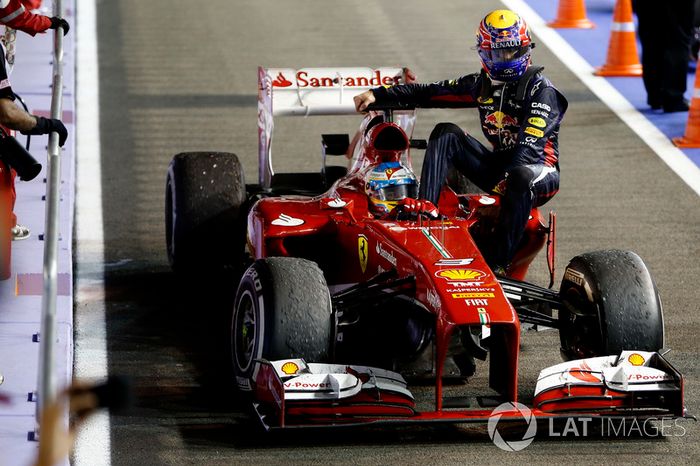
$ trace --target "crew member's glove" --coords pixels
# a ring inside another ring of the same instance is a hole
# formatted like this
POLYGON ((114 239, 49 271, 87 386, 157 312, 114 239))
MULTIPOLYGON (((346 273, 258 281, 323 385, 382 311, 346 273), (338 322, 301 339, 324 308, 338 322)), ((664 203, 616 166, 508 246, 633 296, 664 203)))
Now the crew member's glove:
POLYGON ((52 17, 50 18, 51 24, 50 29, 54 29, 63 28, 64 36, 68 33, 70 29, 70 25, 69 24, 65 19, 58 17, 52 17))
POLYGON ((36 126, 27 132, 22 131, 22 134, 27 135, 38 135, 49 134, 54 131, 58 133, 59 137, 59 146, 63 146, 68 136, 67 130, 62 122, 58 119, 50 119, 34 115, 37 122, 36 126))
POLYGON ((408 198, 404 198, 398 205, 397 207, 402 207, 403 212, 407 212, 419 214, 425 214, 432 218, 439 218, 439 212, 436 206, 433 205, 430 201, 419 199, 408 198))

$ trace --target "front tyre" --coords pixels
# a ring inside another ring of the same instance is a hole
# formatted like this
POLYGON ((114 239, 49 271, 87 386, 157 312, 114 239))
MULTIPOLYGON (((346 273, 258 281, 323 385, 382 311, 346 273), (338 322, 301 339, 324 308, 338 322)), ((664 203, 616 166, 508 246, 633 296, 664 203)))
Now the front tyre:
POLYGON ((586 253, 573 258, 567 267, 561 284, 560 293, 564 306, 559 312, 561 351, 565 360, 617 354, 623 350, 657 351, 663 347, 664 335, 662 304, 655 284, 645 264, 638 255, 630 251, 614 250, 606 250, 586 253))
POLYGON ((323 273, 314 262, 297 258, 275 257, 258 260, 247 269, 240 282, 235 300, 231 326, 231 355, 236 383, 240 390, 248 391, 252 389, 256 359, 278 360, 288 358, 303 358, 310 362, 325 362, 328 358, 331 339, 331 304, 330 295, 323 273))

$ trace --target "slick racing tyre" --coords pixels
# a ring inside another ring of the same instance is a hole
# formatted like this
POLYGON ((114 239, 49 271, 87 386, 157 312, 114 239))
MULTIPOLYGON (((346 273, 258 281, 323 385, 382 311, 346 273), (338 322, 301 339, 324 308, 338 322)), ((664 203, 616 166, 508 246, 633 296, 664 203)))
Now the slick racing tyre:
POLYGON ((177 154, 170 163, 166 183, 166 199, 165 206, 167 255, 171 266, 177 273, 189 271, 199 273, 212 268, 216 269, 228 266, 242 266, 244 253, 246 214, 246 191, 243 170, 236 154, 207 152, 177 154))
POLYGON ((657 351, 663 347, 664 334, 662 304, 655 284, 646 266, 640 257, 633 252, 618 250, 606 250, 586 253, 572 259, 565 271, 560 290, 563 306, 559 312, 561 349, 564 360, 618 354, 623 350, 657 351))
POLYGON ((314 262, 298 258, 274 257, 258 260, 249 267, 241 279, 235 299, 231 327, 231 355, 236 383, 241 391, 252 391, 252 381, 257 364, 256 359, 278 360, 288 358, 303 358, 308 362, 327 362, 331 338, 331 305, 330 294, 323 273, 314 262))

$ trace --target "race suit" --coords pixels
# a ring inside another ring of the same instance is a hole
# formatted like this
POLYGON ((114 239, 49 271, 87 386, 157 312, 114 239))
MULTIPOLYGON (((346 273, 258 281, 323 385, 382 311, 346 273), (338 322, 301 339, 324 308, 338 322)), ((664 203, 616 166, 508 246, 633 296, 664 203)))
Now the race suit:
POLYGON ((568 106, 567 100, 541 73, 542 68, 531 67, 518 81, 498 84, 491 81, 483 71, 453 80, 424 84, 408 84, 372 89, 377 103, 400 102, 414 104, 419 107, 478 107, 483 133, 494 149, 490 151, 476 139, 451 123, 439 123, 430 135, 421 174, 420 197, 437 204, 448 170, 452 165, 485 192, 501 195, 501 211, 492 244, 482 252, 491 267, 507 267, 516 252, 532 208, 546 203, 559 190, 558 135, 561 120, 568 106))

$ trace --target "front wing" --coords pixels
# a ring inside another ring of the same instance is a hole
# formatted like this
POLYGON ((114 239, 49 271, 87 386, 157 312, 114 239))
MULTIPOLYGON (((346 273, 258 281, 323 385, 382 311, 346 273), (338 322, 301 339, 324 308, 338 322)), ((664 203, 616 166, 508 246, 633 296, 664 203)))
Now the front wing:
MULTIPOLYGON (((364 366, 307 363, 301 359, 275 361, 258 360, 254 388, 254 409, 265 429, 423 422, 483 423, 488 421, 495 407, 417 411, 414 398, 402 376, 395 372, 364 366)), ((537 418, 562 418, 574 416, 652 418, 673 418, 687 416, 683 403, 683 377, 661 354, 641 351, 624 351, 619 355, 569 361, 542 370, 539 375, 531 412, 537 418)), ((511 403, 512 409, 498 409, 501 420, 522 420, 522 413, 511 403)))

